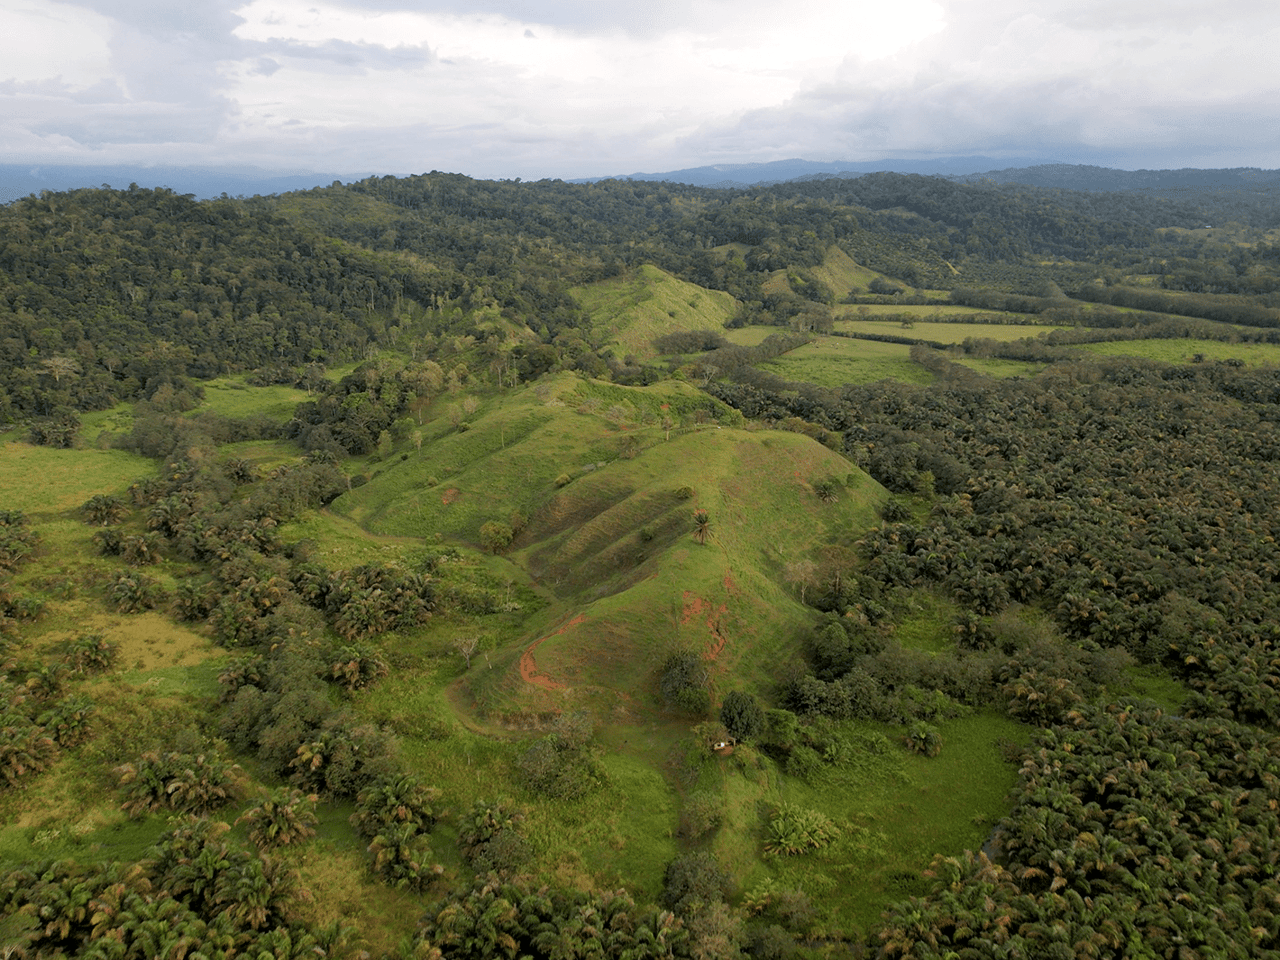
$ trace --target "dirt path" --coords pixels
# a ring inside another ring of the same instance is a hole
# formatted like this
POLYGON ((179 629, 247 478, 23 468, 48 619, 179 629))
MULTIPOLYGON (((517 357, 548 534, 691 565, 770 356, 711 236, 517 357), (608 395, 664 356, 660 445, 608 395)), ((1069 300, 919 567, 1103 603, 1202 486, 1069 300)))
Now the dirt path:
POLYGON ((534 654, 537 647, 546 641, 565 632, 565 631, 586 621, 585 615, 580 614, 555 630, 533 642, 522 655, 519 662, 520 675, 524 681, 546 690, 566 689, 566 685, 553 680, 548 676, 538 672, 534 654))

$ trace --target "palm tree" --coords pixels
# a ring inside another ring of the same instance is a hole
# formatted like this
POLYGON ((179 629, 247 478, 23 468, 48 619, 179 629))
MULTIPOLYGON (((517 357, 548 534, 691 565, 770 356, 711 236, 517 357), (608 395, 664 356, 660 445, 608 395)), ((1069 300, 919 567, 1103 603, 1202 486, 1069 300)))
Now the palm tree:
POLYGON ((693 536, 699 544, 705 545, 710 532, 710 522, 709 512, 703 508, 694 510, 693 519, 695 527, 693 536))

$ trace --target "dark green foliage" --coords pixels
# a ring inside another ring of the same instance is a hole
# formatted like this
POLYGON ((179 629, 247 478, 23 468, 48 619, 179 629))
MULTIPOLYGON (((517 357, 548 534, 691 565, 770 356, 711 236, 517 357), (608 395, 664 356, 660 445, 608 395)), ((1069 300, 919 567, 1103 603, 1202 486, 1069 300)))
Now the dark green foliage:
POLYGON ((356 811, 351 818, 351 823, 362 836, 370 840, 388 827, 407 824, 424 834, 430 831, 436 821, 436 806, 440 798, 440 791, 426 785, 410 774, 399 774, 383 778, 361 789, 356 798, 356 811))
POLYGON ((557 719, 555 731, 531 744, 517 759, 517 765, 527 785, 535 791, 551 797, 571 799, 582 796, 599 785, 603 778, 603 771, 598 767, 592 754, 593 725, 586 715, 566 715, 557 719))
POLYGON ((904 742, 908 749, 913 752, 922 754, 927 757, 935 757, 941 752, 942 740, 940 733, 936 727, 921 721, 917 721, 910 726, 904 738, 904 742))
POLYGON ((562 960, 569 957, 594 956, 612 960, 668 960, 693 956, 685 923, 666 910, 638 906, 626 891, 588 893, 535 887, 523 882, 491 876, 477 880, 475 886, 430 906, 415 938, 416 956, 461 960, 526 957, 536 960, 562 960))
POLYGON ((724 901, 730 890, 729 877, 712 856, 701 851, 678 856, 667 865, 664 876, 663 903, 679 915, 690 916, 708 909, 714 904, 724 901))
POLYGON ((734 690, 725 695, 719 715, 720 721, 732 737, 740 741, 752 741, 764 730, 765 721, 764 710, 752 694, 734 690))
POLYGON ((125 795, 124 810, 134 817, 152 812, 173 811, 201 816, 230 802, 236 796, 239 767, 213 754, 189 754, 171 751, 163 753, 146 752, 135 762, 122 765, 115 771, 125 795))
POLYGON ((708 689, 709 675, 700 655, 693 651, 680 651, 670 655, 663 666, 659 686, 664 702, 695 716, 705 715, 710 706, 710 695, 708 689))
POLYGON ((308 839, 315 834, 314 828, 318 821, 314 811, 317 796, 304 794, 293 788, 280 788, 253 804, 237 819, 236 824, 249 823, 249 838, 261 850, 277 846, 291 845, 308 839))
POLYGON ((507 798, 494 801, 477 801, 470 810, 459 819, 458 842, 464 857, 479 876, 489 872, 506 875, 517 872, 528 860, 530 852, 521 829, 521 824, 525 818, 525 810, 507 798))

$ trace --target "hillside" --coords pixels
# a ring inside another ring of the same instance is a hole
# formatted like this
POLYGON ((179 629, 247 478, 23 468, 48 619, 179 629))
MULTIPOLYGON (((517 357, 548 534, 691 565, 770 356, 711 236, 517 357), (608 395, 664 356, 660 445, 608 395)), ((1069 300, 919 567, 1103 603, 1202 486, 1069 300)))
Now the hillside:
POLYGON ((474 960, 495 957, 711 960, 969 956, 1251 957, 1279 952, 1280 644, 1280 241, 1267 191, 1245 192, 1250 217, 1206 228, 1202 201, 881 174, 732 190, 643 182, 490 182, 437 173, 204 203, 163 191, 86 190, 29 198, 0 210, 0 833, 0 948, 33 957, 249 955, 287 960, 474 960))

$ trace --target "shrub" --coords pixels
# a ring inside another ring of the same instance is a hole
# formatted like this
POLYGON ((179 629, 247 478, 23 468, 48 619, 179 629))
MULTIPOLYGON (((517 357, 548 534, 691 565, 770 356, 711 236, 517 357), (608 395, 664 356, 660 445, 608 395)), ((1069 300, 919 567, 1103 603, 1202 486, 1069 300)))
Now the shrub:
POLYGON ((911 515, 908 507, 900 501, 895 499, 890 499, 881 507, 880 515, 883 520, 890 523, 898 523, 903 522, 909 519, 911 515))
POLYGON ((556 487, 563 487, 567 485, 571 482, 571 477, 566 473, 562 473, 554 480, 556 487))
POLYGON ((249 823, 249 838, 260 849, 293 844, 314 837, 317 818, 313 808, 317 799, 315 794, 307 795, 293 788, 280 788, 247 809, 235 823, 249 823))
POLYGON ((750 693, 739 691, 731 691, 725 697, 719 714, 720 720, 730 735, 740 741, 752 740, 757 737, 764 728, 765 720, 764 712, 755 697, 750 693))
POLYGON ((922 721, 916 721, 910 728, 904 738, 904 742, 908 749, 928 757, 935 757, 940 753, 942 744, 941 736, 937 728, 922 721))
POLYGON ((65 661, 71 670, 80 674, 98 673, 109 669, 115 662, 118 656, 118 645, 108 640, 100 633, 80 634, 71 644, 65 656, 65 661))
POLYGON ((840 838, 841 832, 832 821, 819 811, 803 808, 787 803, 779 803, 770 813, 766 827, 765 852, 770 855, 797 855, 828 846, 840 838))
POLYGON ((359 833, 367 839, 374 837, 389 825, 411 824, 422 833, 429 832, 437 820, 434 807, 441 794, 437 789, 426 785, 409 773, 383 778, 360 791, 357 797, 356 811, 349 820, 359 833))
POLYGON ((491 871, 501 874, 515 871, 529 859, 530 851, 519 827, 525 817, 525 810, 507 798, 494 801, 477 801, 468 813, 459 820, 458 841, 464 857, 478 874, 491 871))
POLYGON ((697 839, 719 827, 723 819, 723 802, 720 796, 709 791, 697 791, 688 796, 683 813, 684 833, 692 839, 697 839))
POLYGON ((120 783, 125 791, 125 801, 121 807, 134 818, 146 813, 169 810, 201 816, 231 801, 237 792, 234 778, 241 768, 216 756, 197 754, 146 752, 134 763, 128 763, 116 768, 120 783))
POLYGON ((141 574, 121 573, 108 588, 108 597, 111 602, 121 613, 132 613, 152 609, 159 605, 164 600, 164 592, 157 580, 141 574))
POLYGON ((713 904, 723 902, 729 890, 729 877, 712 856, 703 852, 695 852, 678 856, 667 865, 664 877, 663 903, 676 913, 686 916, 705 910, 713 904))
POLYGON ((710 697, 706 688, 709 680, 709 675, 700 655, 692 651, 680 651, 669 656, 664 664, 660 682, 660 690, 664 700, 670 705, 680 708, 694 715, 705 715, 710 705, 710 697))
POLYGON ((496 554, 507 548, 514 539, 514 531, 509 524, 499 521, 488 521, 480 529, 480 542, 485 549, 496 554))

